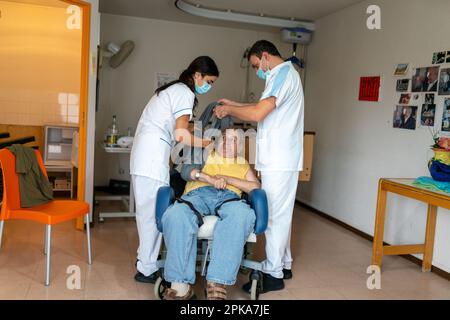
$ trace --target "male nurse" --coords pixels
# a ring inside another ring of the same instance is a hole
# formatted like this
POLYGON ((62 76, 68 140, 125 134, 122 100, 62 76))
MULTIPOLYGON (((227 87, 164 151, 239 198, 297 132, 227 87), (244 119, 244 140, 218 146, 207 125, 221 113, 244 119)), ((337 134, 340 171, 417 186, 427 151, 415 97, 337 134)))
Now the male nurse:
MULTIPOLYGON (((266 82, 265 89, 258 104, 241 104, 225 99, 221 100, 223 105, 215 109, 215 114, 219 119, 230 116, 246 121, 258 122, 256 149, 256 169, 261 173, 262 187, 267 193, 269 204, 269 225, 265 234, 266 240, 266 259, 263 264, 263 284, 262 293, 284 289, 284 279, 292 279, 292 259, 290 247, 290 242, 292 219, 300 171, 303 170, 304 100, 303 88, 299 74, 291 63, 284 61, 275 45, 268 41, 263 40, 255 43, 251 49, 249 56, 249 61, 259 77, 266 82)), ((242 289, 249 292, 251 286, 248 282, 242 289)))

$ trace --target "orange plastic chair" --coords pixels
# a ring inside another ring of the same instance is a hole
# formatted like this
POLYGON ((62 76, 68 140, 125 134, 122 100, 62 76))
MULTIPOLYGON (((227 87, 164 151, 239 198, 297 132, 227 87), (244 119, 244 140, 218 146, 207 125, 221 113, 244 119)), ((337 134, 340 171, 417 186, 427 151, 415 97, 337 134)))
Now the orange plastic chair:
MULTIPOLYGON (((19 178, 16 172, 16 160, 14 154, 8 150, 4 149, 0 151, 0 163, 3 174, 3 179, 4 191, 0 214, 0 248, 1 244, 4 222, 8 220, 31 220, 46 225, 45 236, 44 254, 46 255, 46 264, 45 285, 49 287, 50 281, 51 257, 51 236, 52 226, 64 222, 84 216, 89 223, 89 204, 81 201, 66 201, 54 200, 47 204, 31 208, 21 208, 20 201, 19 178)), ((90 225, 86 223, 88 251, 88 264, 92 265, 92 253, 91 248, 90 225)), ((40 153, 36 150, 36 155, 41 168, 45 175, 48 176, 40 153)))

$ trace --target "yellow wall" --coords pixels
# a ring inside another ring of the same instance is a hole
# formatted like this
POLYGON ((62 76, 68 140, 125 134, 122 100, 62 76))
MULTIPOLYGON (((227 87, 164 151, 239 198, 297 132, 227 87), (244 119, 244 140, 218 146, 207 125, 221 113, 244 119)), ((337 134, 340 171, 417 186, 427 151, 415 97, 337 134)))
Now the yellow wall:
POLYGON ((34 125, 78 123, 81 58, 81 29, 67 29, 67 19, 71 16, 66 11, 67 7, 52 7, 11 2, 0 0, 1 17, 0 22, 0 124, 34 125))

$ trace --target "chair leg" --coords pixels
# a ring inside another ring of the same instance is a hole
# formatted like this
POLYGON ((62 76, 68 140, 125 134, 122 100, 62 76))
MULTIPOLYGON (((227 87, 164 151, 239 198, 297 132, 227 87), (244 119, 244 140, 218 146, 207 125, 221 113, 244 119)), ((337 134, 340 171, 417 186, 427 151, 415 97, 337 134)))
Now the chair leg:
POLYGON ((0 248, 1 250, 2 240, 4 225, 4 220, 1 220, 0 223, 0 248))
POLYGON ((45 282, 45 286, 49 286, 50 284, 51 261, 51 235, 52 227, 51 225, 47 225, 46 228, 46 246, 45 244, 46 250, 46 271, 45 282))
POLYGON ((48 250, 47 245, 47 234, 48 232, 47 225, 45 226, 44 235, 44 255, 47 255, 48 250))
POLYGON ((88 213, 86 216, 86 231, 87 239, 88 257, 88 264, 91 265, 92 265, 92 253, 91 242, 90 225, 90 216, 88 213))

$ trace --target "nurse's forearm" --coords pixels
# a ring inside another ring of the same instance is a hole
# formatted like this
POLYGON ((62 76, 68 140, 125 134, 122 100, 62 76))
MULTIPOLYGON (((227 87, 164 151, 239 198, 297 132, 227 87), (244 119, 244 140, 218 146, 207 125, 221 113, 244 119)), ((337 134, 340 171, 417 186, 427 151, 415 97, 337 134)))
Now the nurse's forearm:
POLYGON ((276 97, 270 97, 260 101, 258 104, 254 104, 243 107, 239 107, 227 106, 224 107, 227 112, 229 116, 235 117, 243 121, 262 122, 276 107, 276 97))
POLYGON ((258 116, 257 111, 256 105, 247 105, 245 106, 230 106, 229 109, 229 115, 233 117, 237 118, 243 121, 249 121, 256 122, 260 121, 258 116))
POLYGON ((182 129, 177 129, 175 133, 175 137, 176 141, 185 145, 194 147, 199 148, 204 148, 208 146, 212 142, 209 140, 205 140, 201 138, 195 136, 191 134, 188 130, 182 129))

